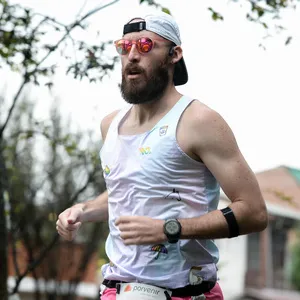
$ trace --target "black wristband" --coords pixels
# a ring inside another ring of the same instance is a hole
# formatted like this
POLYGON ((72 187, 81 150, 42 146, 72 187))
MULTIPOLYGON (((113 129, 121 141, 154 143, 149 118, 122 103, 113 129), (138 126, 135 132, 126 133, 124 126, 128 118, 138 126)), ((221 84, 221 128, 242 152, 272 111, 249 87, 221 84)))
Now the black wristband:
POLYGON ((239 227, 237 221, 233 212, 231 208, 229 207, 227 207, 220 210, 223 214, 228 224, 229 232, 229 238, 237 237, 239 234, 239 227))

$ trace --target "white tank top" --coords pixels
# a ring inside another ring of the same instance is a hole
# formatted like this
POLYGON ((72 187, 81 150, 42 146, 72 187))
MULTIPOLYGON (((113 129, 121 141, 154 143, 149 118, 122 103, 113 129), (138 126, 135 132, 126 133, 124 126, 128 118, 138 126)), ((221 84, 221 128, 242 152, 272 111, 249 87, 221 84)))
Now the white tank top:
POLYGON ((119 280, 129 282, 140 282, 172 288, 179 288, 189 284, 189 272, 192 267, 201 267, 197 274, 205 280, 216 280, 216 265, 219 256, 217 248, 213 240, 181 240, 175 244, 166 243, 153 245, 135 245, 125 246, 120 237, 118 228, 114 224, 116 219, 121 216, 131 215, 140 216, 147 216, 158 219, 178 218, 176 219, 198 217, 216 209, 219 201, 220 188, 216 180, 204 164, 193 159, 183 152, 176 141, 176 130, 179 119, 186 108, 193 100, 184 95, 165 116, 149 131, 139 135, 118 135, 118 127, 132 106, 121 110, 113 120, 108 131, 105 142, 100 152, 101 162, 104 172, 104 176, 108 193, 109 213, 109 225, 110 233, 106 242, 106 253, 113 264, 107 264, 102 267, 102 272, 105 279, 119 280))

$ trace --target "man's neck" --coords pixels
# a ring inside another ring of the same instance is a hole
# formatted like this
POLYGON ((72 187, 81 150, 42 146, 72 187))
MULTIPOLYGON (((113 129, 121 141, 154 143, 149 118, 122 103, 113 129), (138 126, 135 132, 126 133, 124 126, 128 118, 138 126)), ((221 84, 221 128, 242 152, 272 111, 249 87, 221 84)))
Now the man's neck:
POLYGON ((164 94, 159 100, 155 100, 147 103, 134 105, 131 111, 131 119, 138 125, 142 125, 148 122, 150 122, 154 119, 165 114, 174 106, 177 101, 181 98, 182 94, 179 93, 173 85, 172 87, 168 88, 164 94))

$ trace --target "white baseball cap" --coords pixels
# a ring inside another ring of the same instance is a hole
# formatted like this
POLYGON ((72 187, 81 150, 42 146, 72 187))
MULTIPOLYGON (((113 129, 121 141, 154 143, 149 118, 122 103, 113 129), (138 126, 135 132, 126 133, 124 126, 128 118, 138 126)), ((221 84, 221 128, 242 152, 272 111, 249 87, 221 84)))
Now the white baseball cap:
MULTIPOLYGON (((153 32, 172 42, 176 45, 181 46, 181 41, 179 28, 176 22, 173 17, 168 14, 162 12, 156 15, 147 15, 144 17, 136 17, 131 19, 128 23, 124 25, 123 35, 127 33, 132 32, 146 30, 153 32), (144 21, 133 23, 129 23, 136 19, 140 19, 144 21)), ((174 76, 173 79, 174 85, 181 85, 185 84, 188 80, 188 74, 185 63, 183 57, 175 64, 174 76)))

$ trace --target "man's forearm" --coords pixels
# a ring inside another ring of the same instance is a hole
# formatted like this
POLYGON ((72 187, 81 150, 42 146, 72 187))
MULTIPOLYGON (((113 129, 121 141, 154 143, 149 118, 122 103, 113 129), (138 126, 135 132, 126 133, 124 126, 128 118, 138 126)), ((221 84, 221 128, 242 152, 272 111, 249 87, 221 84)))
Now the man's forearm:
POLYGON ((105 192, 101 194, 97 197, 95 199, 78 204, 79 205, 80 205, 83 211, 83 214, 81 220, 83 222, 96 222, 107 221, 108 219, 108 195, 106 190, 105 192))
MULTIPOLYGON (((190 239, 194 238, 199 239, 212 239, 227 238, 229 235, 229 229, 228 224, 224 216, 220 210, 216 210, 208 213, 202 216, 197 218, 183 219, 179 219, 180 224, 181 222, 182 228, 181 239, 190 239)), ((239 228, 240 235, 261 231, 265 229, 267 225, 267 220, 266 215, 262 207, 261 210, 255 209, 255 211, 243 203, 238 201, 230 205, 235 215, 239 228)))
POLYGON ((181 223, 182 228, 181 235, 181 239, 212 239, 225 238, 229 236, 228 226, 226 221, 221 212, 217 210, 218 211, 213 211, 206 214, 200 217, 194 218, 186 218, 177 220, 181 223))

